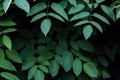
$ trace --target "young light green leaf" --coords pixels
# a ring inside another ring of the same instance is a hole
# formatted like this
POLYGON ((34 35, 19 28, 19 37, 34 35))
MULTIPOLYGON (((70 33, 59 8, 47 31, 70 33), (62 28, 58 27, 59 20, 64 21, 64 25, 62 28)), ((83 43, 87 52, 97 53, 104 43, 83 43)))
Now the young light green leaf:
POLYGON ((102 33, 103 32, 102 28, 100 24, 94 21, 89 22, 94 26, 102 33))
POLYGON ((96 66, 92 63, 86 63, 84 64, 83 65, 83 69, 85 73, 89 76, 94 78, 97 77, 98 77, 98 71, 96 66))
POLYGON ((94 13, 93 16, 98 19, 109 25, 110 25, 109 21, 103 16, 97 13, 94 13))
POLYGON ((27 15, 27 16, 31 16, 38 13, 47 8, 47 6, 45 2, 41 2, 35 5, 30 9, 30 13, 28 14, 27 15))
POLYGON ((82 21, 76 23, 74 26, 79 26, 89 23, 91 21, 86 20, 82 20, 82 21))
POLYGON ((8 72, 1 72, 0 74, 4 79, 11 80, 20 80, 17 76, 8 72))
POLYGON ((62 65, 64 70, 67 72, 72 68, 73 60, 73 55, 70 53, 66 51, 65 55, 64 53, 63 55, 62 62, 63 60, 63 65, 62 65))
POLYGON ((115 23, 115 16, 113 11, 110 7, 103 5, 101 5, 101 9, 114 21, 115 23))
POLYGON ((12 1, 13 0, 4 0, 3 4, 3 8, 6 13, 8 9, 9 8, 12 1))
POLYGON ((25 61, 22 66, 22 70, 26 70, 33 66, 36 62, 36 59, 35 58, 31 58, 31 59, 25 61))
POLYGON ((119 19, 120 17, 120 9, 117 9, 116 12, 116 19, 119 19))
POLYGON ((6 54, 9 59, 17 63, 22 63, 22 59, 20 55, 19 55, 17 51, 13 50, 6 50, 6 54))
POLYGON ((51 20, 49 19, 45 19, 41 22, 41 26, 40 26, 42 31, 45 36, 47 35, 50 30, 51 26, 51 20))
POLYGON ((0 68, 5 69, 11 71, 16 71, 16 69, 12 63, 6 60, 0 59, 0 68))
POLYGON ((30 12, 30 6, 27 0, 14 0, 15 5, 21 9, 28 13, 30 12))
POLYGON ((9 36, 4 35, 2 39, 3 39, 3 43, 10 51, 12 48, 12 42, 9 36))
POLYGON ((81 12, 73 16, 70 20, 71 21, 77 20, 83 18, 84 18, 90 15, 90 13, 88 12, 81 12))
POLYGON ((3 20, 1 21, 0 22, 0 26, 15 26, 17 24, 13 21, 9 20, 3 20))
POLYGON ((48 15, 57 19, 63 22, 65 22, 63 18, 60 18, 62 17, 56 14, 51 12, 51 13, 48 14, 48 15))
POLYGON ((38 69, 35 73, 34 78, 34 80, 44 80, 45 78, 45 76, 43 72, 39 70, 38 69))
POLYGON ((0 48, 0 59, 5 59, 5 55, 3 49, 0 48))
POLYGON ((68 17, 62 6, 56 3, 52 3, 51 6, 52 9, 57 13, 67 20, 68 20, 68 17))
POLYGON ((101 3, 105 1, 106 0, 95 0, 97 4, 98 3, 101 3))
POLYGON ((102 74, 103 79, 106 79, 111 77, 111 76, 106 70, 102 70, 101 74, 102 74))
POLYGON ((90 3, 90 0, 82 0, 85 1, 83 2, 90 3))
POLYGON ((81 63, 80 59, 76 58, 73 63, 73 71, 77 77, 79 76, 82 71, 82 61, 81 63))
POLYGON ((45 15, 46 17, 46 13, 41 13, 39 14, 38 14, 32 18, 31 22, 34 22, 44 17, 45 15))
POLYGON ((40 70, 46 73, 50 73, 49 72, 47 67, 43 65, 40 65, 38 66, 40 70))
POLYGON ((50 73, 52 76, 53 77, 54 77, 58 74, 59 70, 59 65, 57 61, 55 60, 51 60, 53 61, 50 61, 49 69, 50 73))
POLYGON ((70 4, 75 5, 73 6, 77 6, 77 1, 75 0, 68 0, 70 4))
POLYGON ((92 35, 93 29, 91 25, 87 25, 83 27, 83 34, 86 40, 92 35))
POLYGON ((30 70, 28 72, 28 78, 27 76, 28 80, 29 80, 33 78, 36 73, 37 69, 37 66, 35 65, 33 66, 32 66, 30 70))
POLYGON ((70 8, 68 14, 75 14, 75 13, 79 12, 85 8, 85 5, 81 4, 76 5, 78 6, 74 6, 70 8))
POLYGON ((2 33, 8 33, 18 31, 14 28, 10 28, 3 30, 2 33))

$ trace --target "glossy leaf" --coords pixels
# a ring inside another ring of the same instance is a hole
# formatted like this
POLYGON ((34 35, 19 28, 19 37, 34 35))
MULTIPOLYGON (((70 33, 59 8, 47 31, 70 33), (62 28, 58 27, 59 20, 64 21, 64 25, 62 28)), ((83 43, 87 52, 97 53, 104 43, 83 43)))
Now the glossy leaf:
POLYGON ((13 21, 9 20, 4 20, 0 21, 0 26, 6 26, 4 27, 9 26, 15 26, 17 24, 13 21))
POLYGON ((79 26, 84 25, 89 23, 89 21, 88 20, 85 20, 78 22, 73 26, 79 26))
POLYGON ((54 11, 60 15, 65 19, 68 20, 68 17, 62 6, 56 3, 53 3, 52 2, 51 7, 54 11))
POLYGON ((34 80, 44 80, 45 78, 45 76, 43 72, 39 70, 38 69, 35 73, 34 78, 34 80))
POLYGON ((41 23, 41 27, 40 25, 41 29, 41 30, 45 36, 47 35, 50 30, 51 26, 51 20, 49 19, 44 19, 41 23))
POLYGON ((30 12, 30 6, 27 0, 14 0, 15 5, 21 9, 28 13, 30 12))
POLYGON ((83 34, 86 40, 89 38, 90 38, 91 34, 92 36, 93 29, 91 25, 87 25, 83 27, 83 34))
POLYGON ((10 51, 12 48, 12 42, 9 36, 4 35, 3 38, 3 43, 10 51))
POLYGON ((84 64, 83 65, 83 69, 84 71, 88 76, 93 77, 93 78, 98 77, 98 71, 96 67, 93 63, 86 63, 84 64))
POLYGON ((77 1, 75 0, 68 0, 70 3, 71 4, 75 6, 77 5, 77 1))
POLYGON ((4 10, 6 13, 9 8, 12 1, 13 0, 4 0, 3 5, 4 10))
POLYGON ((11 80, 20 80, 17 76, 8 72, 1 72, 0 74, 4 79, 11 80))
POLYGON ((10 28, 3 30, 2 33, 9 33, 17 31, 15 28, 10 28))

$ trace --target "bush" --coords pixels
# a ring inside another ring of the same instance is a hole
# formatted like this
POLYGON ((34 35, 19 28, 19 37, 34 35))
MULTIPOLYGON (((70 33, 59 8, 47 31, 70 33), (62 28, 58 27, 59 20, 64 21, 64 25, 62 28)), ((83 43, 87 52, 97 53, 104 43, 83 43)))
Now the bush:
POLYGON ((114 62, 116 53, 120 52, 119 51, 119 37, 115 35, 118 34, 115 30, 112 25, 115 25, 120 17, 120 0, 108 0, 110 1, 104 0, 60 0, 56 1, 52 0, 13 0, 2 0, 0 3, 0 76, 1 80, 5 79, 8 80, 45 80, 49 79, 54 80, 52 79, 59 80, 97 80, 110 78, 111 76, 108 70, 109 64, 110 62, 114 62))

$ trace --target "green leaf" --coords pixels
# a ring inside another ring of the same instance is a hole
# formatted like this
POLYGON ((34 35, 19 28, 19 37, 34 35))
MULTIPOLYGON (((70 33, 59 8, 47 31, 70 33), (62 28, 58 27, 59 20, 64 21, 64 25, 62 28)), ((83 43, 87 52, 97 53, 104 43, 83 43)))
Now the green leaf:
POLYGON ((3 4, 3 8, 6 13, 8 9, 9 8, 12 1, 13 0, 4 0, 3 4))
POLYGON ((51 7, 54 11, 60 15, 65 19, 68 20, 68 17, 62 6, 56 3, 53 3, 52 2, 51 7))
POLYGON ((98 77, 98 71, 96 67, 93 63, 84 63, 83 65, 83 69, 85 73, 89 76, 94 78, 97 77, 98 77))
POLYGON ((41 22, 41 26, 40 26, 42 31, 45 36, 47 35, 50 30, 51 26, 51 20, 49 19, 45 19, 41 22))
POLYGON ((89 21, 87 20, 83 20, 81 21, 76 23, 74 26, 79 26, 89 23, 89 21))
POLYGON ((45 76, 43 72, 39 70, 38 69, 35 73, 34 78, 34 80, 44 80, 45 78, 45 76))
POLYGON ((91 25, 87 25, 83 27, 83 34, 86 40, 92 35, 93 29, 91 25))
POLYGON ((106 67, 110 66, 109 65, 108 60, 105 58, 101 56, 100 56, 97 58, 99 63, 106 67))
POLYGON ((3 60, 5 59, 5 55, 3 49, 0 48, 0 59, 4 59, 3 60))
POLYGON ((62 17, 56 14, 51 12, 51 13, 48 14, 48 15, 53 17, 63 22, 65 22, 63 18, 60 18, 62 17))
POLYGON ((112 8, 109 7, 104 5, 101 5, 101 9, 114 21, 115 23, 115 16, 113 11, 112 8))
POLYGON ((66 6, 67 8, 68 2, 67 0, 61 0, 61 2, 59 3, 65 10, 66 6))
POLYGON ((120 9, 117 9, 116 12, 116 19, 119 19, 120 17, 120 9))
POLYGON ((8 80, 20 80, 16 75, 6 72, 1 72, 0 75, 4 78, 8 80))
POLYGON ((22 70, 26 70, 33 66, 36 62, 36 59, 35 58, 31 58, 31 59, 25 61, 22 66, 22 70))
POLYGON ((3 43, 10 51, 12 48, 12 42, 9 36, 4 35, 2 39, 3 39, 3 43))
POLYGON ((70 46, 74 49, 79 51, 79 47, 77 43, 78 42, 72 41, 70 41, 70 46))
POLYGON ((95 0, 97 4, 98 3, 101 3, 105 1, 106 0, 95 0))
POLYGON ((101 74, 102 74, 103 79, 110 78, 111 76, 106 70, 102 70, 101 74))
POLYGON ((4 60, 0 59, 0 68, 5 69, 11 71, 16 71, 16 69, 12 63, 6 60, 4 60))
POLYGON ((89 22, 94 26, 102 33, 103 33, 103 32, 102 28, 100 24, 94 21, 89 22))
POLYGON ((13 21, 9 20, 1 20, 0 22, 0 26, 15 26, 17 24, 13 21))
POLYGON ((32 18, 31 22, 34 22, 42 18, 48 14, 45 13, 42 13, 38 14, 32 18))
POLYGON ((74 14, 81 11, 85 8, 85 5, 81 4, 76 5, 78 6, 74 6, 70 8, 68 14, 74 14))
POLYGON ((68 44, 66 40, 60 40, 59 43, 59 47, 61 47, 61 48, 66 50, 68 48, 68 44))
POLYGON ((2 33, 9 33, 17 31, 15 28, 10 28, 3 30, 2 33))
POLYGON ((78 44, 81 49, 89 52, 94 52, 95 50, 94 46, 90 43, 89 42, 84 40, 80 40, 79 42, 78 40, 78 44))
POLYGON ((38 13, 47 8, 47 6, 45 2, 41 2, 39 3, 38 3, 35 5, 30 9, 30 13, 28 14, 27 15, 27 16, 31 16, 38 13))
POLYGON ((81 12, 73 16, 70 20, 71 21, 77 20, 83 18, 84 18, 90 15, 90 13, 88 12, 81 12))
POLYGON ((93 16, 98 19, 109 25, 110 25, 109 21, 103 16, 97 13, 94 13, 93 16))
POLYGON ((46 73, 50 73, 49 72, 47 67, 43 65, 40 65, 38 66, 40 70, 46 73))
POLYGON ((22 63, 22 59, 20 55, 19 55, 17 51, 13 50, 6 50, 6 54, 9 59, 17 63, 22 63))
POLYGON ((67 72, 72 68, 73 60, 73 55, 70 53, 66 51, 65 55, 64 53, 63 55, 62 62, 63 60, 63 65, 62 65, 65 71, 67 72))
POLYGON ((30 6, 27 0, 14 0, 15 5, 21 9, 28 13, 30 12, 30 6))
POLYGON ((51 77, 55 77, 58 73, 59 69, 59 65, 57 61, 56 60, 52 60, 51 62, 50 60, 50 64, 49 68, 50 74, 53 76, 51 77))
POLYGON ((76 58, 73 63, 73 71, 77 77, 79 76, 82 71, 82 61, 81 63, 80 59, 76 58))
POLYGON ((32 79, 36 73, 37 69, 37 66, 35 65, 33 66, 32 66, 30 70, 28 72, 28 80, 32 79))
POLYGON ((85 1, 83 2, 90 3, 90 0, 82 0, 85 1))
POLYGON ((71 4, 75 6, 77 6, 77 1, 75 0, 68 0, 70 3, 71 4))

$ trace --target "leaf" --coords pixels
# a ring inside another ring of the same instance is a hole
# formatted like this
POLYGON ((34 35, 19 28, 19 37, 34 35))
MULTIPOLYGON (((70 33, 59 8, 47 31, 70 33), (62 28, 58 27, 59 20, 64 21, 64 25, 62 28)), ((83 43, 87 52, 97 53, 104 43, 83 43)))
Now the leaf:
POLYGON ((80 59, 76 58, 73 63, 73 71, 77 77, 79 76, 82 71, 82 61, 81 63, 80 59))
POLYGON ((26 70, 33 66, 36 62, 36 59, 35 58, 31 58, 31 59, 25 61, 22 66, 22 70, 26 70))
POLYGON ((88 76, 93 77, 93 78, 98 77, 98 71, 96 67, 93 63, 86 63, 84 64, 83 65, 83 69, 84 71, 88 76))
POLYGON ((79 51, 79 48, 78 44, 74 41, 70 41, 70 46, 74 49, 79 51))
POLYGON ((36 73, 37 69, 37 66, 35 65, 33 66, 32 66, 30 70, 28 72, 28 80, 32 79, 36 73))
POLYGON ((60 15, 65 19, 68 20, 68 17, 62 6, 56 3, 53 3, 52 2, 51 7, 54 11, 60 15))
POLYGON ((100 24, 94 21, 89 22, 94 26, 102 33, 103 33, 103 32, 102 28, 100 24))
POLYGON ((103 5, 101 5, 101 9, 114 21, 115 23, 115 16, 113 11, 110 7, 103 5))
POLYGON ((94 13, 93 16, 98 19, 109 25, 110 25, 109 21, 103 16, 97 13, 94 13))
POLYGON ((81 4, 76 5, 78 6, 74 6, 70 8, 68 14, 74 14, 81 11, 85 8, 85 5, 81 4))
POLYGON ((102 74, 103 79, 106 79, 111 77, 111 76, 106 70, 102 70, 101 74, 102 74))
POLYGON ((44 13, 41 13, 39 14, 38 14, 32 18, 33 19, 29 22, 34 22, 42 18, 48 14, 44 13))
POLYGON ((2 33, 9 33, 17 31, 15 28, 10 28, 3 30, 2 33))
POLYGON ((6 54, 9 59, 17 63, 22 63, 22 59, 20 55, 19 55, 17 51, 13 50, 6 50, 6 54))
POLYGON ((15 5, 21 9, 28 13, 30 12, 30 6, 27 0, 14 0, 15 5))
POLYGON ((65 22, 64 19, 63 19, 58 15, 54 13, 50 12, 52 13, 49 13, 48 15, 53 17, 63 22, 65 22))
POLYGON ((68 0, 70 3, 71 4, 75 6, 77 6, 77 1, 75 0, 68 0))
POLYGON ((85 1, 83 2, 90 3, 90 0, 82 0, 85 1))
POLYGON ((5 12, 6 13, 12 1, 13 0, 4 0, 3 4, 3 8, 5 12))
POLYGON ((101 56, 98 57, 98 62, 104 66, 107 67, 109 66, 109 63, 107 59, 101 56))
POLYGON ((10 51, 12 48, 12 42, 9 36, 4 35, 2 39, 3 39, 3 43, 10 51))
POLYGON ((38 3, 35 5, 30 9, 30 13, 27 14, 27 16, 31 16, 38 13, 47 8, 47 4, 46 6, 45 2, 41 2, 39 3, 38 3))
POLYGON ((3 60, 5 59, 5 55, 3 49, 0 48, 0 59, 4 59, 3 60))
POLYGON ((80 40, 79 42, 78 40, 78 44, 81 49, 89 52, 94 52, 95 50, 94 46, 90 43, 89 42, 84 40, 80 40))
POLYGON ((0 22, 0 26, 6 26, 4 27, 9 26, 15 26, 17 24, 13 21, 9 20, 1 20, 0 22))
POLYGON ((71 21, 77 20, 83 18, 84 18, 90 15, 90 13, 88 12, 81 12, 73 16, 70 20, 71 21))
POLYGON ((95 0, 97 4, 98 3, 101 3, 105 1, 106 0, 95 0))
POLYGON ((120 9, 117 9, 116 12, 116 19, 119 19, 120 17, 120 9))
POLYGON ((6 72, 1 72, 0 75, 4 78, 8 80, 20 80, 16 75, 6 72))
POLYGON ((5 69, 11 71, 16 71, 16 69, 12 63, 6 60, 4 60, 0 59, 0 68, 5 69))
POLYGON ((93 29, 91 25, 87 25, 83 27, 83 34, 86 40, 92 35, 93 29))
POLYGON ((51 60, 53 61, 50 61, 49 69, 50 73, 52 76, 53 77, 55 77, 58 73, 59 69, 59 65, 57 61, 55 60, 51 60))
POLYGON ((43 65, 39 65, 39 69, 44 72, 46 73, 50 73, 49 72, 47 67, 43 65))
POLYGON ((76 23, 74 26, 79 26, 89 23, 89 21, 87 20, 83 20, 81 21, 76 23))
POLYGON ((63 60, 63 65, 62 65, 64 70, 67 72, 72 68, 73 60, 73 55, 71 53, 67 52, 64 54, 63 53, 62 62, 63 60))
POLYGON ((51 26, 51 20, 49 19, 45 19, 41 22, 41 26, 40 26, 42 31, 45 36, 47 35, 50 30, 51 26))
POLYGON ((39 70, 38 69, 35 73, 34 78, 34 80, 44 80, 45 78, 45 76, 43 72, 39 70))

